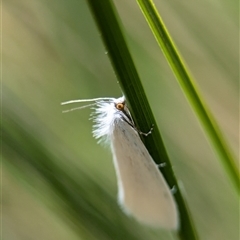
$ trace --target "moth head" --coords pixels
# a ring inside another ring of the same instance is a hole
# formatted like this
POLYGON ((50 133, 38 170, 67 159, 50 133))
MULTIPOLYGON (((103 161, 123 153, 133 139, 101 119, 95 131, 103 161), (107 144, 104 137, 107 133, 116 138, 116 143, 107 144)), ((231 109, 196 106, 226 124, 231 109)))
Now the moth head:
POLYGON ((127 112, 129 111, 127 106, 126 103, 125 97, 124 96, 119 98, 118 98, 114 100, 114 105, 116 109, 122 112, 127 112))
POLYGON ((120 115, 123 120, 129 124, 129 125, 134 126, 134 123, 130 112, 128 107, 127 106, 126 101, 124 96, 119 98, 118 98, 114 100, 114 106, 116 110, 116 113, 120 115))

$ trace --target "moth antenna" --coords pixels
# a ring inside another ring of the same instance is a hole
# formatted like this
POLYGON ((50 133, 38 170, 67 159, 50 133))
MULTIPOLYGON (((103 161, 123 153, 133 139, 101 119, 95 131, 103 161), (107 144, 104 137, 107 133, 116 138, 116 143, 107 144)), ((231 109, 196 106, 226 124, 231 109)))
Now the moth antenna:
POLYGON ((60 103, 62 104, 60 105, 65 105, 73 103, 88 102, 98 101, 103 100, 114 100, 114 98, 94 98, 92 99, 84 99, 72 100, 60 103))
POLYGON ((62 111, 62 113, 65 113, 77 110, 83 109, 89 107, 93 106, 97 103, 93 103, 91 104, 90 104, 79 107, 74 108, 67 110, 62 111))

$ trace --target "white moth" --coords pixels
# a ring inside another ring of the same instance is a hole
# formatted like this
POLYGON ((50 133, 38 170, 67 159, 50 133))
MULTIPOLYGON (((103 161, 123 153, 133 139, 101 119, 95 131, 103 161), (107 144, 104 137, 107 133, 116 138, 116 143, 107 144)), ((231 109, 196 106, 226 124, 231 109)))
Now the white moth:
MULTIPOLYGON (((99 98, 84 100, 75 100, 62 103, 62 105, 79 102, 93 102, 81 108, 93 106, 95 111, 92 115, 94 123, 93 130, 93 136, 101 141, 104 139, 110 143, 114 161, 118 184, 118 200, 124 212, 141 222, 154 227, 159 227, 171 230, 176 230, 179 224, 177 207, 171 192, 164 178, 141 140, 125 101, 124 97, 118 98, 99 98)), ((74 110, 80 108, 75 108, 70 110, 74 110)))

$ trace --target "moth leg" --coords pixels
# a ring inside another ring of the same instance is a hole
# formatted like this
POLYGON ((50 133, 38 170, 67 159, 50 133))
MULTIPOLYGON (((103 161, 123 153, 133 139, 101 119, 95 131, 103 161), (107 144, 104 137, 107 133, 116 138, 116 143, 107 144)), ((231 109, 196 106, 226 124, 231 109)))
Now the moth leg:
POLYGON ((142 135, 147 136, 151 134, 153 130, 154 125, 153 123, 150 129, 147 133, 141 132, 140 130, 136 129, 138 133, 142 135))
POLYGON ((176 194, 177 190, 177 188, 175 184, 170 190, 171 190, 171 192, 173 195, 176 194))
POLYGON ((167 163, 165 162, 163 163, 157 164, 158 168, 161 168, 166 167, 167 163))

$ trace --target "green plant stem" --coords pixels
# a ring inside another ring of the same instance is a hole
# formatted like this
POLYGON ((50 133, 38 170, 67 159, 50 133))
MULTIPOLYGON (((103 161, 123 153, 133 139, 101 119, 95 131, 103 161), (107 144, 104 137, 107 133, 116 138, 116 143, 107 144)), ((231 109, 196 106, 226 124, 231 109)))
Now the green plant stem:
POLYGON ((180 239, 191 240, 198 239, 189 211, 179 188, 175 177, 164 145, 156 123, 149 105, 140 80, 125 41, 118 22, 116 12, 110 0, 102 0, 100 1, 92 0, 87 1, 92 12, 111 61, 123 92, 131 109, 132 114, 136 124, 142 132, 148 132, 153 123, 154 125, 154 132, 148 137, 143 139, 144 142, 149 152, 157 164, 164 162, 167 166, 161 170, 170 187, 176 186, 177 190, 175 197, 178 205, 180 216, 180 224, 181 226, 178 235, 180 239))
POLYGON ((190 75, 187 71, 181 58, 167 30, 152 1, 148 0, 137 0, 138 3, 155 37, 166 58, 185 94, 189 102, 196 114, 209 140, 220 159, 238 193, 240 193, 240 180, 239 171, 235 163, 234 158, 214 119, 201 98, 199 93, 190 75))

